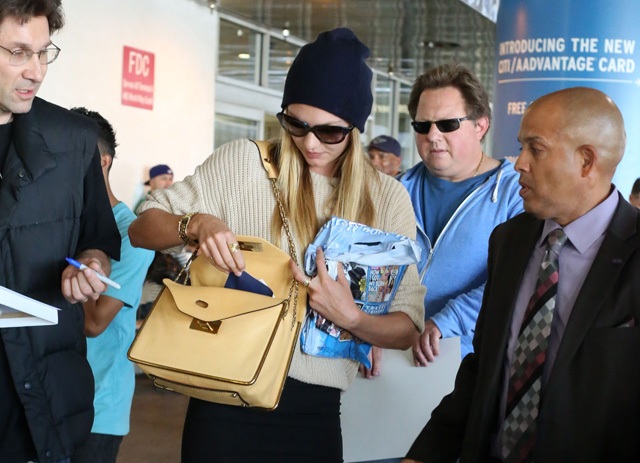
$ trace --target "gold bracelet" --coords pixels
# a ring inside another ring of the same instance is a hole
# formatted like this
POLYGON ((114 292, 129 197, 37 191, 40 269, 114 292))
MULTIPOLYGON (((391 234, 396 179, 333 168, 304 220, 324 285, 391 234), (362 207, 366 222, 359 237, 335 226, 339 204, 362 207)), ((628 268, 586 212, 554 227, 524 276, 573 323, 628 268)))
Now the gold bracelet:
POLYGON ((193 217, 199 213, 197 212, 190 212, 192 213, 185 214, 180 220, 178 224, 178 234, 179 238, 183 241, 185 245, 194 247, 198 245, 197 241, 190 239, 187 234, 187 229, 190 222, 193 217))

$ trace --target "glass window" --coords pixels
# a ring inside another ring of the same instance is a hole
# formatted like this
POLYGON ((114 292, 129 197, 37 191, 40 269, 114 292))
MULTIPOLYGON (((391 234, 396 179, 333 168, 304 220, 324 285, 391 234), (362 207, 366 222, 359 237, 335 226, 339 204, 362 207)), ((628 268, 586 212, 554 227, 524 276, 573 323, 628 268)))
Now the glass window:
POLYGON ((215 135, 214 149, 216 149, 224 144, 237 139, 258 139, 258 121, 216 113, 215 120, 214 137, 215 135))
POLYGON ((414 130, 411 125, 411 118, 408 109, 408 104, 412 86, 400 82, 399 87, 399 103, 397 108, 398 114, 398 139, 402 148, 403 157, 401 169, 404 171, 415 164, 417 161, 414 148, 415 142, 414 130))
POLYGON ((383 135, 384 134, 389 135, 392 131, 392 111, 391 113, 392 96, 391 92, 392 88, 392 84, 391 79, 383 75, 376 74, 375 82, 374 101, 374 109, 375 113, 374 118, 374 128, 372 132, 373 136, 383 135))
POLYGON ((224 20, 220 20, 219 49, 218 74, 238 80, 258 85, 260 84, 259 73, 259 67, 260 34, 245 27, 224 20))
POLYGON ((279 138, 281 134, 281 128, 280 124, 278 120, 275 116, 269 115, 265 115, 264 122, 264 135, 263 140, 269 140, 279 138))
POLYGON ((280 91, 284 91, 285 78, 290 67, 299 50, 299 47, 290 43, 272 37, 270 41, 270 47, 268 71, 268 79, 267 86, 272 89, 280 91))

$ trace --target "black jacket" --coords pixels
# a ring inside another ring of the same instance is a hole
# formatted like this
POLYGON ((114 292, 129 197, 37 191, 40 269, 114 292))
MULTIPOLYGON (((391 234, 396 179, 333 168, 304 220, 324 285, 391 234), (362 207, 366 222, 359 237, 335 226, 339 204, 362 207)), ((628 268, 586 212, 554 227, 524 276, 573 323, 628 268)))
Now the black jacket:
MULTIPOLYGON (((556 463, 575 462, 587 463, 640 461, 640 402, 638 392, 640 388, 640 286, 640 211, 630 205, 620 195, 618 206, 570 315, 541 403, 538 434, 534 452, 534 462, 556 463)), ((497 431, 500 387, 513 310, 522 278, 533 248, 542 230, 543 222, 524 213, 498 226, 491 235, 489 246, 489 274, 474 340, 475 353, 465 357, 459 369, 454 390, 433 412, 431 419, 411 448, 408 457, 422 462, 451 462, 478 463, 488 461, 492 436, 497 431)))
POLYGON ((86 357, 86 343, 83 335, 84 315, 80 304, 70 305, 63 297, 61 291, 61 273, 66 266, 65 257, 74 256, 85 249, 101 249, 115 259, 119 258, 120 238, 109 203, 96 151, 97 135, 94 125, 83 117, 36 98, 29 113, 14 116, 12 139, 3 171, 3 180, 0 189, 0 285, 59 308, 59 321, 56 326, 2 329, 1 333, 14 383, 41 463, 55 462, 69 457, 88 435, 92 426, 94 381, 86 357))

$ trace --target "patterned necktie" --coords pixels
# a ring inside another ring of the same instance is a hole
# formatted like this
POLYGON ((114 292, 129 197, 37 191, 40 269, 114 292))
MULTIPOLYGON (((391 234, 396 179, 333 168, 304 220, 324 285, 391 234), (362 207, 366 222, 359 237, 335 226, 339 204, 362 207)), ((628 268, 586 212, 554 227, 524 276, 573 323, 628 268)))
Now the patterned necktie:
POLYGON ((568 238, 562 229, 555 229, 547 236, 547 248, 539 271, 535 290, 528 304, 520 330, 511 365, 506 412, 502 438, 502 454, 504 462, 515 463, 532 461, 533 450, 542 384, 542 375, 556 300, 559 270, 558 254, 568 238))

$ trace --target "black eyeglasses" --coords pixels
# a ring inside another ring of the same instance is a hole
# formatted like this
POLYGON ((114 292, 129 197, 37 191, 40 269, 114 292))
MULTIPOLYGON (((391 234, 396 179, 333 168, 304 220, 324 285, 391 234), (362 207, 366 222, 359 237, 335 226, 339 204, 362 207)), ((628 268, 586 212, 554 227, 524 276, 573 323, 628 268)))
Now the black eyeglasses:
POLYGON ((51 47, 37 52, 29 49, 21 49, 11 50, 0 45, 0 49, 7 51, 10 54, 9 59, 9 64, 13 66, 18 66, 26 64, 34 54, 38 56, 39 62, 43 65, 49 64, 56 60, 61 50, 54 43, 51 47))
POLYGON ((282 127, 286 132, 295 137, 304 137, 310 132, 314 134, 322 143, 329 144, 337 144, 343 141, 346 137, 356 126, 345 127, 330 125, 318 125, 311 127, 307 123, 281 112, 276 115, 282 127))
POLYGON ((439 131, 443 133, 447 133, 452 132, 458 130, 460 126, 460 122, 471 119, 471 116, 467 116, 462 118, 456 118, 434 121, 412 121, 411 124, 416 132, 420 134, 428 134, 430 130, 432 124, 435 124, 439 131))

